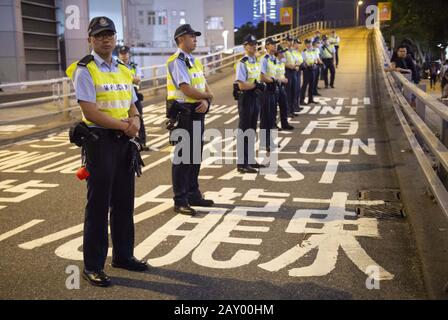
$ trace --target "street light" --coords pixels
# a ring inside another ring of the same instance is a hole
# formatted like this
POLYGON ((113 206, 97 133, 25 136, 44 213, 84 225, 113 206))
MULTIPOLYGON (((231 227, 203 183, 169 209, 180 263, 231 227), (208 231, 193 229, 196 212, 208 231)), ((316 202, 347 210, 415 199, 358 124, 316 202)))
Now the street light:
POLYGON ((360 6, 364 5, 363 4, 363 1, 357 1, 356 10, 356 26, 360 25, 359 24, 359 16, 360 6))
POLYGON ((267 36, 267 0, 260 0, 263 2, 262 6, 264 14, 264 38, 268 37, 267 36))
POLYGON ((227 30, 223 31, 222 35, 224 39, 224 50, 226 51, 228 48, 228 36, 229 32, 230 31, 227 30))

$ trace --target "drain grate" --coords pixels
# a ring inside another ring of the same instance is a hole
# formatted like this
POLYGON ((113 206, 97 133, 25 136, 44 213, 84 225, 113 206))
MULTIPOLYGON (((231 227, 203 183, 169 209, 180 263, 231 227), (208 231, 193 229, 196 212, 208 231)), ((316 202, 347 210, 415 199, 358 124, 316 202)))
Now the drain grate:
POLYGON ((386 203, 385 204, 372 206, 358 207, 356 210, 358 217, 372 218, 381 219, 402 219, 406 217, 404 209, 401 203, 386 203))
POLYGON ((374 189, 372 190, 362 190, 358 192, 358 196, 359 200, 371 201, 380 200, 384 201, 384 204, 378 205, 370 205, 360 206, 355 209, 359 217, 373 218, 380 219, 401 219, 406 217, 403 204, 402 205, 400 190, 398 189, 374 189))
POLYGON ((401 197, 400 190, 398 189, 377 189, 375 190, 363 190, 359 191, 358 196, 359 200, 381 200, 389 202, 401 202, 401 197))

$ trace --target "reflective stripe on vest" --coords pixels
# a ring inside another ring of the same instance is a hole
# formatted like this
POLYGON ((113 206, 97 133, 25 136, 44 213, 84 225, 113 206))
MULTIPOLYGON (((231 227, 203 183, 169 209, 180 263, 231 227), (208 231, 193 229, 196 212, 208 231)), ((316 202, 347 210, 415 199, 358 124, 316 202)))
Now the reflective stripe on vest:
MULTIPOLYGON (((167 100, 175 100, 179 102, 191 103, 195 103, 200 101, 189 97, 183 94, 181 90, 176 87, 169 71, 168 65, 176 59, 178 59, 179 52, 169 58, 166 65, 167 69, 167 100)), ((195 58, 193 67, 187 69, 190 80, 191 81, 190 86, 199 91, 205 92, 206 79, 205 79, 203 66, 199 59, 195 58)))
POLYGON ((322 58, 327 59, 329 59, 333 58, 334 46, 332 45, 328 45, 330 46, 323 46, 322 49, 322 58))
POLYGON ((301 54, 298 50, 293 50, 292 52, 294 59, 294 60, 297 65, 301 65, 303 62, 303 58, 301 54))
POLYGON ((266 73, 265 75, 268 77, 275 78, 276 78, 277 72, 277 68, 275 63, 269 58, 267 58, 268 62, 266 73))
POLYGON ((260 81, 261 73, 261 68, 259 63, 258 62, 252 63, 246 60, 245 65, 247 72, 247 82, 252 83, 253 83, 256 81, 260 81))
POLYGON ((329 38, 330 45, 331 44, 336 46, 339 45, 339 38, 338 36, 334 37, 333 36, 329 38))
MULTIPOLYGON (((87 64, 87 68, 92 78, 96 93, 96 104, 99 111, 107 114, 113 118, 119 120, 125 119, 129 117, 128 112, 132 102, 132 89, 133 91, 132 81, 133 77, 131 72, 125 65, 118 64, 118 72, 102 72, 93 60, 91 62, 87 64)), ((72 80, 76 71, 78 62, 75 62, 67 69, 66 73, 72 80)), ((95 125, 94 123, 89 121, 83 115, 83 121, 89 126, 95 125)))
POLYGON ((285 67, 285 63, 283 62, 277 61, 276 68, 276 74, 275 78, 279 80, 282 79, 284 79, 286 70, 285 67))
POLYGON ((306 50, 305 52, 304 50, 305 59, 304 59, 306 64, 309 65, 309 66, 314 64, 316 59, 315 53, 314 50, 306 50))
POLYGON ((287 64, 291 64, 293 65, 297 64, 296 58, 295 58, 293 50, 288 50, 285 52, 285 56, 286 58, 287 64))

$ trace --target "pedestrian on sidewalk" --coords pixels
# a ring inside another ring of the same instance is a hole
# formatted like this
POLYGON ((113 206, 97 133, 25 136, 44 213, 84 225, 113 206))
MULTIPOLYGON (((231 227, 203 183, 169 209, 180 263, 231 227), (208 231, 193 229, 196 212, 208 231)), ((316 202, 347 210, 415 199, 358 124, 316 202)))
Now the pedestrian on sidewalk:
POLYGON ((437 82, 438 74, 439 71, 436 64, 433 62, 430 67, 429 72, 430 84, 430 88, 434 90, 436 86, 437 82))

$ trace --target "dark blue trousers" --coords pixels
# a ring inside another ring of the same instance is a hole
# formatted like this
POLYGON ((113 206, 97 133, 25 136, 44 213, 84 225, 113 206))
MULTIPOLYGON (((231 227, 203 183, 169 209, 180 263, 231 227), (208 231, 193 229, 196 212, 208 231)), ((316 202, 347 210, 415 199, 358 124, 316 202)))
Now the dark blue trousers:
POLYGON ((303 103, 306 95, 306 91, 308 90, 308 102, 313 101, 313 89, 314 77, 315 71, 314 73, 313 67, 308 67, 303 70, 303 83, 301 89, 301 103, 303 103))
MULTIPOLYGON (((254 91, 241 93, 238 100, 239 124, 238 128, 243 131, 243 133, 247 130, 251 129, 256 133, 258 119, 260 108, 258 98, 254 91)), ((243 149, 243 154, 238 153, 238 167, 246 166, 251 164, 255 164, 255 146, 256 142, 255 137, 256 136, 250 135, 238 138, 237 143, 237 150, 243 149), (249 158, 249 148, 251 152, 253 156, 249 158), (244 144, 241 149, 240 144, 244 144)))
MULTIPOLYGON (((190 155, 186 161, 181 161, 177 164, 173 161, 172 168, 172 180, 175 206, 187 206, 190 200, 203 198, 199 188, 199 182, 198 180, 201 164, 203 145, 204 122, 205 116, 204 114, 192 113, 190 114, 181 114, 177 128, 185 130, 189 136, 189 144, 185 147, 189 148, 189 153, 190 155), (195 122, 200 132, 196 132, 196 136, 193 134, 195 122)), ((175 157, 182 157, 183 153, 181 148, 182 144, 177 144, 175 150, 175 157)))
POLYGON ((288 113, 290 114, 297 110, 298 98, 298 93, 297 93, 299 89, 298 80, 298 72, 294 70, 287 69, 286 72, 286 76, 288 80, 286 91, 288 99, 288 113))
POLYGON ((260 140, 260 147, 270 148, 272 142, 271 137, 270 130, 275 128, 276 126, 275 120, 276 116, 277 100, 275 91, 266 91, 260 95, 260 129, 264 129, 264 135, 261 131, 260 140))
POLYGON ((92 130, 100 137, 98 141, 86 145, 87 159, 87 169, 90 175, 87 181, 87 203, 85 211, 83 252, 85 269, 92 271, 98 271, 103 270, 108 251, 108 221, 110 212, 110 224, 114 261, 125 261, 133 257, 134 243, 134 223, 133 219, 135 187, 135 173, 130 168, 132 153, 132 146, 127 137, 123 135, 119 139, 114 130, 100 129, 92 130))

